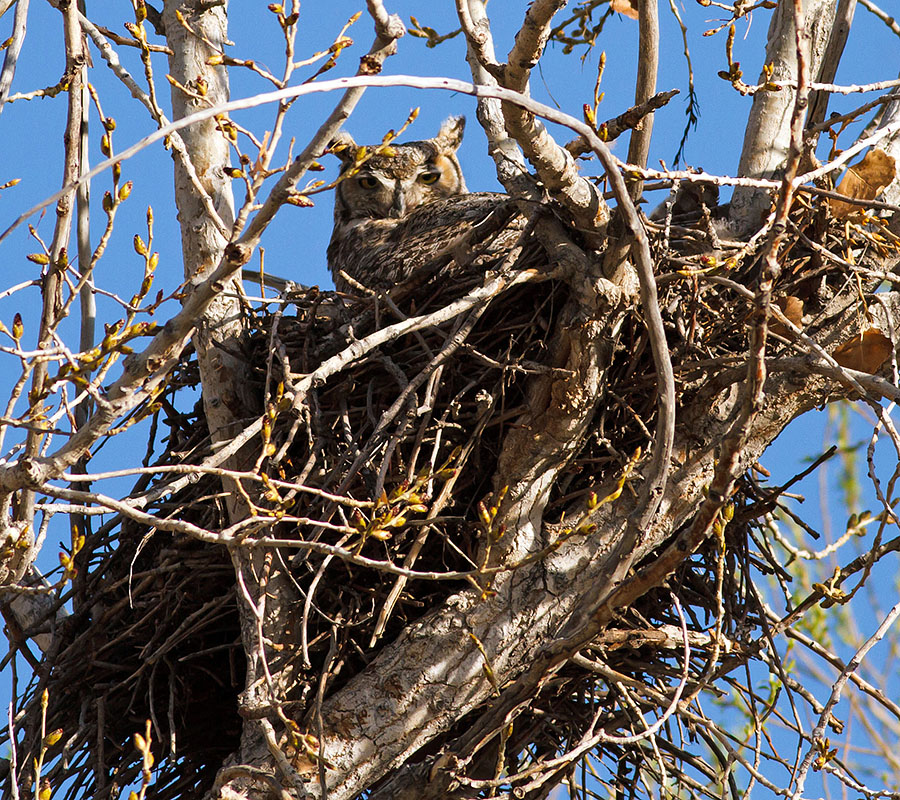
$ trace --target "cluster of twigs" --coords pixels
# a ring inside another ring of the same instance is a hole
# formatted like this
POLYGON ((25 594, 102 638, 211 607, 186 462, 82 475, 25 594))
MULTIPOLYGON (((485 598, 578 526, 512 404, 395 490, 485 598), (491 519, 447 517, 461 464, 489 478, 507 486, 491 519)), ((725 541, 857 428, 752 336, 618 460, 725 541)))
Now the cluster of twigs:
MULTIPOLYGON (((50 750, 41 779, 53 786, 65 785, 64 797, 77 797, 88 788, 99 796, 114 797, 141 777, 142 753, 134 747, 133 738, 151 720, 151 749, 157 759, 170 754, 155 782, 163 797, 191 796, 213 780, 217 763, 233 751, 240 733, 236 697, 243 685, 244 658, 240 640, 233 571, 227 551, 141 525, 116 515, 88 535, 74 559, 73 580, 60 590, 60 601, 72 610, 60 617, 57 603, 50 608, 51 617, 38 621, 38 627, 53 630, 55 644, 43 659, 22 695, 15 699, 18 730, 25 733, 18 743, 7 741, 20 765, 50 750)), ((147 510, 163 519, 176 517, 213 530, 224 525, 220 484, 207 476, 192 484, 189 491, 154 501, 147 510)), ((199 407, 180 413, 166 400, 167 445, 155 468, 209 455, 209 441, 199 407)), ((169 387, 173 398, 182 389, 196 386, 198 372, 188 363, 169 387)), ((156 489, 146 474, 135 484, 132 497, 156 489)))
MULTIPOLYGON (((256 368, 258 400, 266 418, 258 467, 266 490, 246 493, 259 514, 279 519, 266 535, 298 544, 294 552, 280 548, 303 602, 296 610, 296 670, 305 676, 283 700, 292 720, 310 719, 323 695, 340 688, 407 624, 466 586, 490 593, 493 516, 505 490, 496 468, 505 433, 523 419, 529 376, 559 369, 550 361, 551 335, 568 289, 546 274, 543 252, 533 248, 514 266, 528 282, 500 284, 494 296, 438 323, 387 336, 378 348, 359 353, 353 345, 397 323, 451 307, 491 280, 473 273, 453 282, 415 278, 386 296, 348 297, 309 289, 248 312, 247 360, 256 368), (300 407, 286 402, 287 389, 336 358, 342 367, 309 388, 300 407)), ((151 720, 150 750, 161 763, 153 795, 163 799, 197 795, 214 780, 214 768, 237 744, 243 659, 234 573, 223 547, 117 518, 89 534, 76 558, 77 575, 64 595, 74 612, 55 624, 56 644, 16 703, 16 756, 20 764, 41 756, 53 785, 66 779, 65 796, 115 796, 115 790, 139 779, 146 755, 129 742, 151 720), (51 744, 47 730, 63 732, 51 744)), ((588 796, 578 769, 640 795, 650 760, 658 783, 674 780, 691 794, 709 794, 723 774, 701 760, 685 740, 700 735, 724 765, 730 756, 705 733, 714 723, 683 703, 714 684, 741 694, 751 722, 766 703, 729 675, 734 666, 762 656, 765 614, 751 576, 784 572, 775 549, 761 546, 762 518, 778 504, 778 494, 748 475, 713 537, 683 564, 671 581, 642 597, 552 679, 504 734, 501 763, 473 762, 460 778, 475 794, 566 777, 576 796, 588 796), (669 708, 650 738, 642 708, 669 708), (666 721, 678 703, 690 731, 666 721)), ((677 206, 651 224, 669 344, 683 402, 718 380, 732 380, 747 351, 746 320, 753 312, 754 244, 729 240, 712 209, 703 205, 680 218, 677 206)), ((582 501, 585 509, 615 500, 616 493, 597 498, 596 487, 620 475, 618 491, 633 491, 625 478, 638 453, 650 445, 655 422, 654 368, 641 319, 634 312, 625 325, 610 373, 607 400, 597 412, 587 443, 554 487, 548 519, 582 501)), ((153 482, 145 478, 134 491, 159 496, 150 509, 160 520, 175 519, 212 532, 226 528, 219 478, 209 474, 167 496, 165 465, 199 463, 210 450, 199 409, 180 414, 174 407, 198 378, 187 367, 166 396, 167 447, 153 482)), ((808 319, 838 293, 857 291, 858 284, 821 254, 840 240, 845 248, 892 247, 892 239, 874 240, 871 226, 831 221, 825 204, 799 204, 791 217, 797 243, 785 259, 783 292, 804 299, 808 319)), ((591 535, 560 523, 560 535, 591 535)), ((794 333, 773 331, 787 348, 794 333)))

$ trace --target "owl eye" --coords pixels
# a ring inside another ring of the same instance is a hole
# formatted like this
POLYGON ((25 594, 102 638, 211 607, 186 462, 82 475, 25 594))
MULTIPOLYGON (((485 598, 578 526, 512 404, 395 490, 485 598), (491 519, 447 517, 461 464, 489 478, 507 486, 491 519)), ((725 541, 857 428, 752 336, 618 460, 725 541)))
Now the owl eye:
POLYGON ((419 178, 424 184, 429 185, 436 183, 440 178, 442 173, 438 171, 431 171, 422 173, 419 178))
POLYGON ((378 184, 378 180, 374 177, 370 175, 363 175, 358 178, 358 184, 364 189, 370 190, 376 188, 378 184))

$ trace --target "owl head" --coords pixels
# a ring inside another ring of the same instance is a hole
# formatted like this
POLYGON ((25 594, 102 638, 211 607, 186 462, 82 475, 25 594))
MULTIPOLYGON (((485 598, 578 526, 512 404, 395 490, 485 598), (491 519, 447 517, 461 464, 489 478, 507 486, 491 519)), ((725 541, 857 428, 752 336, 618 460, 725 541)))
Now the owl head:
POLYGON ((336 187, 335 206, 335 226, 367 219, 400 219, 414 209, 431 201, 467 192, 456 152, 463 137, 465 117, 451 117, 443 123, 437 135, 430 139, 391 145, 389 152, 376 155, 357 165, 357 155, 360 149, 347 134, 343 134, 332 150, 342 161, 342 178, 336 187))

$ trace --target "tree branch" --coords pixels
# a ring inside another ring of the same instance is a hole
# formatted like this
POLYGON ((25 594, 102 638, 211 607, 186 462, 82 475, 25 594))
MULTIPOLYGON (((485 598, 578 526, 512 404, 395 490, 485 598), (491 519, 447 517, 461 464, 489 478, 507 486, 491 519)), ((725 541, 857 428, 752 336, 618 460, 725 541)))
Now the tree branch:
MULTIPOLYGON (((659 33, 658 4, 657 0, 639 0, 638 6, 639 18, 639 43, 637 73, 634 104, 639 107, 649 102, 656 90, 659 55, 659 33)), ((653 115, 649 114, 633 131, 629 142, 628 159, 629 163, 642 167, 646 166, 653 126, 653 115)), ((638 180, 630 188, 631 197, 636 200, 642 195, 643 183, 638 180)))
POLYGON ((10 43, 6 50, 2 71, 0 71, 0 114, 8 98, 14 76, 19 55, 25 38, 27 27, 27 18, 30 0, 17 0, 16 10, 13 25, 13 30, 10 43))
MULTIPOLYGON (((768 179, 779 176, 785 165, 790 144, 790 122, 795 92, 782 90, 777 92, 763 91, 755 94, 748 121, 738 171, 739 176, 768 179)), ((793 5, 787 2, 780 2, 774 12, 769 28, 765 64, 774 67, 771 75, 762 74, 760 81, 797 81, 797 61, 793 5)), ((809 53, 809 76, 817 73, 822 60, 834 18, 834 0, 810 0, 805 10, 806 32, 810 42, 809 53)), ((730 217, 742 232, 756 229, 769 207, 770 199, 767 192, 746 188, 737 188, 733 194, 730 217)))
MULTIPOLYGON (((534 166, 539 178, 550 195, 561 203, 572 216, 576 226, 586 232, 603 235, 609 216, 609 209, 596 187, 578 174, 578 169, 570 153, 556 143, 543 126, 527 108, 519 104, 502 104, 502 110, 505 129, 518 143, 530 163, 534 166)), ((537 0, 528 7, 525 19, 508 56, 502 82, 504 86, 522 94, 527 94, 531 70, 538 61, 549 38, 552 19, 556 12, 565 5, 565 0, 537 0)), ((600 236, 594 236, 597 248, 600 236)))

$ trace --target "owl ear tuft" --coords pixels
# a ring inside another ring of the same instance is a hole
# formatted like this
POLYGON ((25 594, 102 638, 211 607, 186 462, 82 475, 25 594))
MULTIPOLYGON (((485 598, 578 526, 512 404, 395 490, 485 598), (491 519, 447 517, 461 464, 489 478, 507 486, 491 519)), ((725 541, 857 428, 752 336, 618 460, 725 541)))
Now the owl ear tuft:
POLYGON ((464 131, 466 121, 464 116, 451 117, 444 121, 435 139, 436 142, 443 152, 448 152, 455 153, 461 143, 464 131))
POLYGON ((356 163, 356 158, 359 148, 350 134, 345 131, 340 131, 330 143, 327 151, 337 156, 341 161, 343 167, 356 163))

